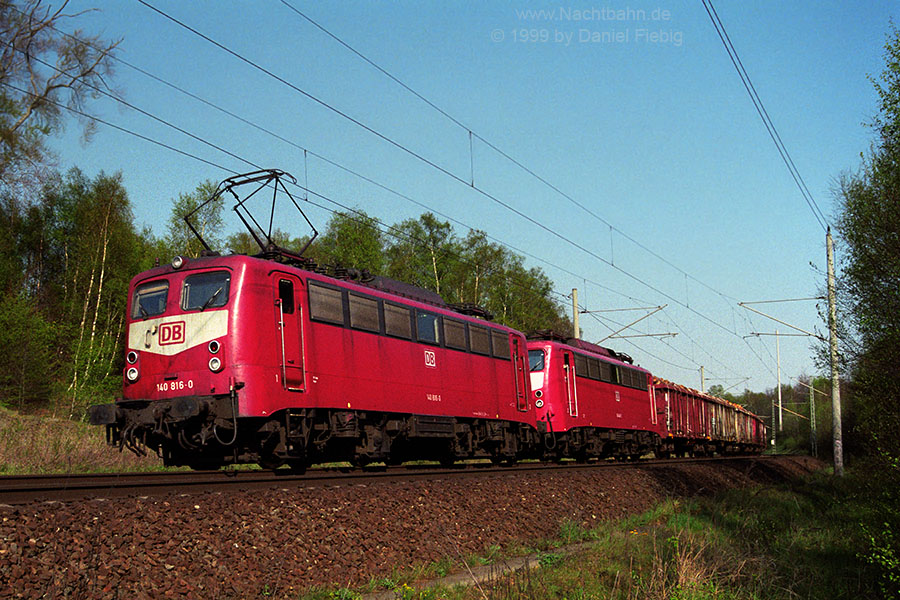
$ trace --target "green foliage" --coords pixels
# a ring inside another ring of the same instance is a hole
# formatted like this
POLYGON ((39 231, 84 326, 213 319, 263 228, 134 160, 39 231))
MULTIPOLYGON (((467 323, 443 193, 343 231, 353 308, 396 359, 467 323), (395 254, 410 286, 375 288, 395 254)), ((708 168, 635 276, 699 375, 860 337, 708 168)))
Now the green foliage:
POLYGON ((385 243, 377 222, 362 211, 351 214, 337 211, 330 220, 323 235, 317 240, 315 248, 315 258, 319 263, 347 267, 365 268, 374 274, 382 274, 385 266, 385 243))
POLYGON ((564 518, 560 525, 560 539, 566 544, 570 544, 596 539, 596 532, 588 529, 581 524, 569 518, 564 518))
POLYGON ((862 528, 868 542, 868 552, 861 555, 866 562, 877 568, 879 575, 879 587, 882 599, 891 600, 900 597, 900 553, 898 553, 898 542, 889 523, 883 523, 880 529, 873 533, 864 524, 862 528))
POLYGON ((9 349, 5 354, 4 367, 0 372, 0 405, 24 409, 28 404, 45 399, 49 394, 55 365, 53 349, 54 333, 52 327, 28 299, 20 295, 10 294, 0 299, 0 348, 9 349))
POLYGON ((218 185, 214 182, 208 180, 199 184, 192 193, 180 194, 173 202, 167 226, 166 244, 172 255, 180 254, 189 257, 198 257, 204 248, 201 242, 185 221, 184 217, 192 213, 189 219, 192 226, 212 250, 223 246, 222 234, 224 226, 222 216, 223 202, 220 198, 201 207, 215 192, 218 185))
POLYGON ((86 404, 108 399, 119 386, 127 289, 131 276, 148 265, 153 242, 135 232, 130 204, 119 175, 100 174, 91 180, 75 168, 64 177, 53 177, 45 184, 36 200, 27 201, 8 195, 0 207, 0 226, 4 234, 0 247, 0 341, 4 347, 21 349, 10 356, 10 368, 0 373, 0 400, 22 409, 47 403, 50 396, 62 401, 59 412, 80 417, 86 404))
POLYGON ((562 561, 565 557, 565 555, 560 553, 552 553, 546 552, 544 553, 540 553, 538 557, 538 562, 540 566, 545 568, 552 567, 556 565, 562 561))
MULTIPOLYGON (((225 241, 226 251, 231 253, 248 255, 252 256, 260 253, 262 249, 255 239, 247 232, 239 232, 228 235, 225 241)), ((307 243, 308 238, 304 237, 298 238, 293 238, 287 233, 277 228, 272 231, 272 238, 275 244, 284 249, 296 252, 300 252, 307 243)), ((265 243, 265 239, 260 236, 260 242, 265 243)))

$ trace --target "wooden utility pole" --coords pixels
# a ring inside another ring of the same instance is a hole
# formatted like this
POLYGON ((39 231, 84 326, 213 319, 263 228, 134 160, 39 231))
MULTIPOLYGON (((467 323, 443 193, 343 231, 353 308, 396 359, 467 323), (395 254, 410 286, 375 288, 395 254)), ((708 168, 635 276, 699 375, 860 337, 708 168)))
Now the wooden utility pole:
POLYGON ((829 226, 826 234, 827 256, 828 288, 830 351, 832 390, 834 475, 843 476, 844 472, 842 442, 842 436, 839 369, 838 360, 838 347, 836 317, 836 305, 833 242, 829 226))
POLYGON ((573 337, 576 339, 580 338, 579 316, 579 312, 577 296, 577 288, 572 288, 572 299, 573 321, 573 337))
POLYGON ((704 367, 702 364, 700 367, 700 389, 701 393, 705 393, 705 378, 704 367))

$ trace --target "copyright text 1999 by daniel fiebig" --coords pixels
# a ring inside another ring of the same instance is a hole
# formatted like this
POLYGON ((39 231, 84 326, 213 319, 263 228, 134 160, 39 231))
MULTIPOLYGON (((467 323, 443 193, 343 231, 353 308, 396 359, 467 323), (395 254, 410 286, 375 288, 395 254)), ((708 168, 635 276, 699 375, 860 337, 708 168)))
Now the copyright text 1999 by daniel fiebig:
POLYGON ((664 8, 636 9, 628 7, 609 7, 575 8, 560 6, 555 8, 533 9, 514 9, 517 26, 506 28, 495 28, 490 33, 491 40, 495 43, 532 44, 553 44, 567 47, 576 44, 612 45, 617 44, 649 45, 680 47, 684 44, 683 31, 673 27, 671 10, 664 8))

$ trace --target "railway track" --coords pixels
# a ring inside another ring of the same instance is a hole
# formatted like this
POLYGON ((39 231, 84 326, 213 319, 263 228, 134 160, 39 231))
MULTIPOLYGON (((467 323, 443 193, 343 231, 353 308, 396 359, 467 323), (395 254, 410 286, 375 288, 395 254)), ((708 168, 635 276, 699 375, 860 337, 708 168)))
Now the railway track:
POLYGON ((208 471, 4 476, 0 478, 0 504, 19 505, 40 502, 54 502, 132 496, 149 496, 290 488, 341 486, 451 477, 486 477, 505 476, 542 471, 578 471, 602 468, 663 468, 707 462, 732 462, 738 465, 743 461, 750 468, 754 462, 777 458, 773 456, 714 457, 618 462, 608 461, 582 464, 573 462, 557 463, 524 463, 510 467, 499 467, 484 463, 447 468, 438 466, 405 466, 360 470, 337 468, 317 468, 300 475, 289 470, 271 471, 208 471))

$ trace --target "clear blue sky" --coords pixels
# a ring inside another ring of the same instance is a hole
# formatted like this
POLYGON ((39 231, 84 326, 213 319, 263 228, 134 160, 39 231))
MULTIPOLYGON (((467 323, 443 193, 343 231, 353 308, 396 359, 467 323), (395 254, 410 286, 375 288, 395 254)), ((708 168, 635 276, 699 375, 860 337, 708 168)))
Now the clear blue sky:
MULTIPOLYGON (((775 386, 775 339, 742 337, 785 328, 738 307, 736 302, 816 296, 824 287, 825 255, 825 234, 801 196, 761 122, 700 2, 454 2, 288 2, 467 126, 545 178, 620 232, 579 208, 476 140, 470 157, 468 133, 384 76, 277 0, 191 2, 154 0, 150 3, 468 182, 473 169, 475 185, 603 259, 587 254, 230 55, 133 0, 98 2, 72 0, 69 10, 98 9, 77 19, 80 29, 122 40, 120 57, 317 153, 534 256, 526 263, 544 269, 562 295, 578 287, 580 303, 590 311, 667 304, 668 308, 638 325, 636 333, 678 332, 677 337, 606 341, 658 375, 698 388, 700 364, 705 366, 707 383, 761 390, 775 386), (666 263, 626 239, 621 231, 662 257, 666 263)), ((864 124, 876 111, 876 95, 866 75, 879 73, 889 20, 900 12, 895 2, 720 2, 715 6, 772 119, 816 201, 829 218, 834 214, 833 185, 840 173, 856 169, 872 138, 864 124)), ((206 179, 221 180, 229 173, 102 126, 88 145, 82 144, 75 125, 56 143, 61 169, 76 165, 89 174, 122 171, 138 222, 162 236, 172 199, 206 179)), ((214 110, 122 65, 114 81, 129 102, 260 166, 287 170, 304 182, 304 152, 214 110)), ((307 164, 310 189, 390 223, 421 214, 424 209, 310 156, 307 164)), ((90 104, 91 113, 241 173, 250 166, 106 99, 90 104)), ((811 340, 790 336, 781 340, 782 379, 815 372, 811 340)), ((814 301, 757 307, 806 330, 825 331, 814 301)), ((586 339, 596 341, 643 313, 581 315, 586 339)), ((330 213, 309 206, 310 220, 322 230, 330 213)))

